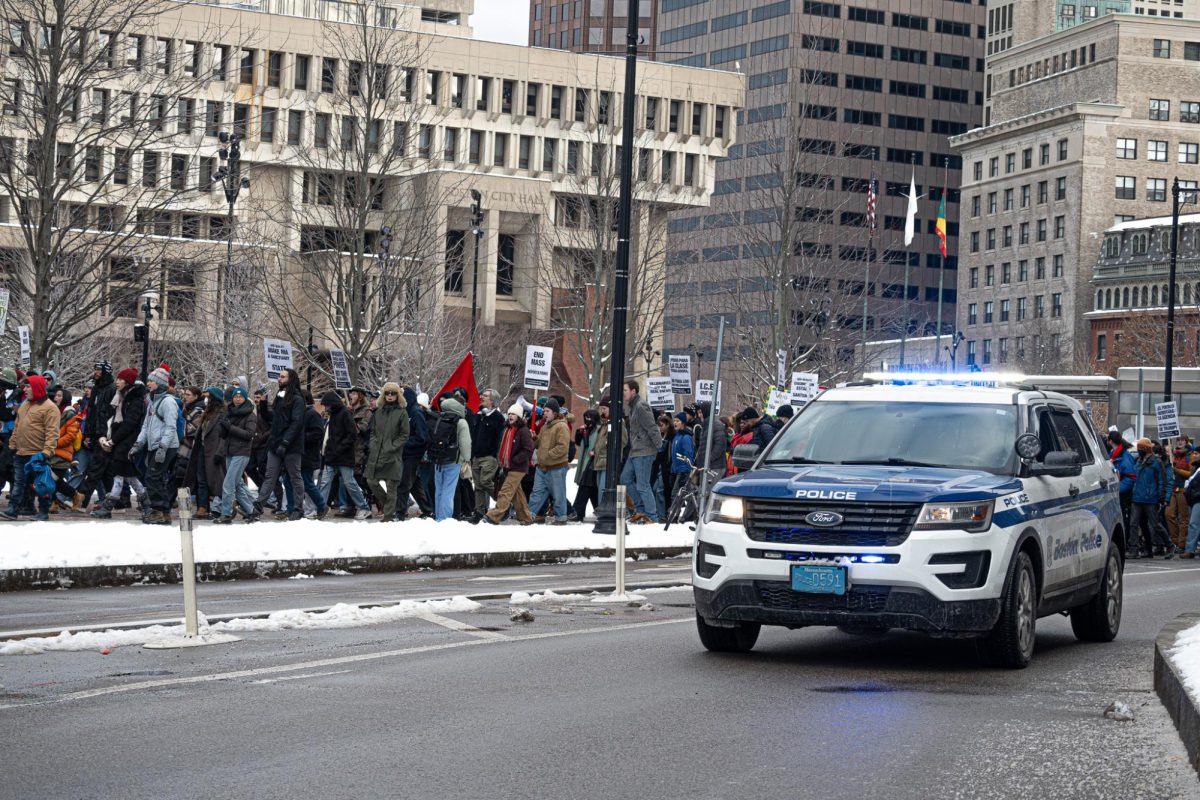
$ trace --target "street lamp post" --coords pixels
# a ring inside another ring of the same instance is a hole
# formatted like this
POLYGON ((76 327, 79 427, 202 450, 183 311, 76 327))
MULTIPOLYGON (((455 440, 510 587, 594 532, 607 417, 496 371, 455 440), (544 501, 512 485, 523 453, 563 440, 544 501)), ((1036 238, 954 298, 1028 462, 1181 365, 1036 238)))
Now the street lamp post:
POLYGON ((150 323, 153 316, 153 312, 161 310, 155 302, 158 296, 157 292, 153 290, 147 290, 140 295, 141 301, 141 311, 143 315, 143 322, 135 326, 135 341, 140 341, 142 345, 141 376, 144 381, 148 371, 150 334, 150 323))
POLYGON ((1172 398, 1172 377, 1175 324, 1176 280, 1179 228, 1180 206, 1196 202, 1196 190, 1181 190, 1177 176, 1172 183, 1172 221, 1168 284, 1167 337, 1165 355, 1164 388, 1164 402, 1170 402, 1172 398))
POLYGON ((483 233, 483 221, 482 196, 478 190, 472 189, 470 192, 472 199, 471 213, 472 231, 474 242, 473 255, 472 293, 471 316, 470 349, 474 353, 476 339, 478 308, 478 292, 477 288, 479 269, 479 249, 480 239, 483 233))
POLYGON ((217 136, 223 146, 218 152, 222 165, 214 175, 213 180, 221 182, 228 205, 226 228, 227 236, 227 252, 226 267, 220 301, 222 309, 223 351, 224 371, 228 379, 229 367, 229 356, 231 348, 231 329, 229 311, 229 286, 233 269, 233 251, 235 216, 235 204, 242 189, 248 189, 250 185, 249 177, 241 174, 241 154, 240 143, 243 138, 242 134, 222 131, 217 136))

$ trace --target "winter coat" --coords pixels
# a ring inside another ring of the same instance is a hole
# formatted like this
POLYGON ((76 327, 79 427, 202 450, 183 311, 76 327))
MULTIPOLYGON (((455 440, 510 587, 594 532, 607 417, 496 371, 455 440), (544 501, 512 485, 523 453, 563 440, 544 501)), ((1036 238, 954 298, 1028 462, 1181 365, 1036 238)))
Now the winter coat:
MULTIPOLYGON (((590 431, 582 427, 576 434, 583 434, 577 447, 579 458, 574 478, 576 485, 583 485, 590 468, 594 473, 594 465, 591 453, 599 437, 599 427, 590 431)), ((592 479, 587 485, 594 485, 596 480, 592 479)))
POLYGON ((458 443, 458 456, 457 463, 461 465, 469 462, 472 447, 470 431, 466 416, 466 410, 460 402, 451 398, 442 401, 440 407, 442 412, 458 417, 456 428, 458 443))
POLYGON ((747 443, 758 446, 760 453, 768 445, 777 433, 777 427, 765 418, 761 418, 753 427, 751 431, 751 437, 747 443))
POLYGON ((190 457, 191 451, 196 442, 196 437, 200 431, 200 420, 204 412, 204 404, 203 400, 197 400, 184 408, 185 429, 184 439, 180 442, 178 456, 179 461, 185 461, 190 457))
POLYGON ((80 431, 82 422, 76 411, 68 406, 61 414, 57 443, 51 465, 56 469, 67 470, 74 458, 76 452, 75 441, 80 431))
POLYGON ((301 469, 305 471, 312 471, 321 468, 321 452, 325 435, 325 419, 312 406, 306 408, 303 436, 304 446, 301 463, 301 469))
MULTIPOLYGON (((608 440, 611 427, 611 421, 604 421, 600 424, 593 448, 593 470, 598 473, 607 471, 608 453, 608 440)), ((628 445, 628 425, 622 425, 622 450, 628 445)))
POLYGON ((143 424, 137 440, 147 454, 163 450, 177 449, 180 445, 178 434, 178 424, 179 404, 163 388, 152 395, 144 417, 143 424))
POLYGON ((496 457, 499 450, 500 442, 506 426, 506 416, 499 409, 484 410, 475 415, 475 421, 472 436, 472 458, 489 457, 496 457))
POLYGON ((86 446, 95 451, 100 450, 99 439, 103 436, 107 436, 108 423, 114 413, 112 402, 116 392, 116 386, 112 376, 107 373, 102 373, 101 378, 96 381, 93 387, 92 396, 88 406, 88 412, 83 425, 82 431, 86 446))
POLYGON ((1140 455, 1135 464, 1135 478, 1133 488, 1132 502, 1137 503, 1157 504, 1166 503, 1171 489, 1171 484, 1167 476, 1167 469, 1163 462, 1150 451, 1144 455, 1140 455))
POLYGON ((526 474, 529 470, 531 460, 535 447, 532 435, 524 419, 520 418, 514 426, 509 426, 504 435, 508 435, 508 431, 513 431, 513 441, 508 464, 500 464, 511 473, 526 474))
POLYGON ((251 456, 254 442, 259 432, 260 418, 253 403, 245 402, 239 407, 231 403, 222 416, 218 426, 222 433, 221 443, 218 452, 223 458, 231 458, 237 456, 251 456))
POLYGON ((367 459, 370 437, 370 427, 373 413, 368 404, 365 402, 351 410, 352 418, 356 428, 356 438, 354 444, 354 462, 355 472, 360 474, 364 472, 367 459))
POLYGON ((120 401, 122 420, 117 423, 115 412, 112 417, 109 438, 113 444, 111 453, 114 474, 127 477, 137 473, 129 455, 130 449, 139 436, 146 413, 146 404, 145 399, 147 392, 145 386, 140 384, 134 384, 127 387, 120 401))
POLYGON ((265 401, 254 404, 258 420, 255 437, 252 446, 252 451, 260 451, 266 448, 268 440, 270 436, 273 422, 273 414, 270 404, 265 401))
POLYGON ((677 431, 671 440, 671 462, 670 473, 675 474, 686 474, 690 472, 689 464, 679 459, 681 455, 690 461, 694 461, 695 452, 694 443, 686 431, 677 431))
POLYGON ((328 406, 329 419, 321 452, 326 467, 355 467, 358 430, 354 416, 346 406, 339 402, 328 406))
POLYGON ((58 408, 47 396, 45 379, 39 376, 30 376, 29 381, 32 390, 30 399, 22 403, 17 409, 15 426, 9 441, 9 448, 18 455, 28 457, 40 452, 50 458, 58 445, 60 412, 58 408))
POLYGON ((708 429, 707 424, 696 426, 693 440, 694 450, 697 456, 697 463, 705 462, 707 469, 719 471, 722 476, 726 470, 726 455, 729 449, 729 439, 728 426, 718 418, 714 420, 714 426, 712 434, 713 449, 705 461, 704 455, 708 452, 707 443, 708 429))
POLYGON ((220 425, 222 414, 215 414, 200 422, 194 451, 202 452, 205 462, 205 481, 209 489, 209 495, 213 497, 220 495, 224 480, 225 464, 223 452, 225 438, 220 425))
POLYGON ((565 419, 556 415, 554 419, 544 425, 537 438, 536 449, 539 469, 544 470, 566 467, 568 463, 568 457, 570 441, 569 428, 565 419))
POLYGON ((410 429, 410 436, 405 445, 403 455, 405 459, 419 459, 423 457, 428 446, 429 431, 424 411, 417 402, 417 393, 409 387, 405 387, 402 392, 406 403, 410 429))
POLYGON ((653 456, 657 453, 662 437, 654 417, 654 413, 640 395, 635 395, 632 400, 626 403, 626 412, 630 441, 630 448, 629 457, 653 456))
POLYGON ((272 406, 271 430, 266 443, 268 452, 273 453, 282 446, 288 455, 303 455, 305 442, 304 433, 306 406, 298 392, 288 397, 285 392, 277 396, 272 406))
MULTIPOLYGON (((372 417, 371 428, 371 438, 365 474, 372 479, 397 481, 401 479, 403 467, 403 449, 409 437, 410 424, 406 408, 398 402, 385 402, 378 405, 372 417)), ((396 384, 385 384, 383 391, 387 391, 396 384)), ((397 386, 394 391, 399 391, 397 386)))
POLYGON ((1117 471, 1120 479, 1119 489, 1120 493, 1132 492, 1136 476, 1136 460, 1130 449, 1123 444, 1119 444, 1113 451, 1110 459, 1117 471))

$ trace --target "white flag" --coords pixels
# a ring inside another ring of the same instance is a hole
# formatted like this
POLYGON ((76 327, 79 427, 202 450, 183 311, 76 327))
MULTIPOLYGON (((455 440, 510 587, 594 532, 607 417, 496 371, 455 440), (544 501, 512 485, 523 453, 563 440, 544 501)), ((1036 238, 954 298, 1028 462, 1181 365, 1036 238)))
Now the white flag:
POLYGON ((914 166, 909 188, 908 199, 907 215, 905 227, 905 246, 911 245, 915 234, 915 226, 917 211, 917 196, 915 184, 915 168, 914 166))

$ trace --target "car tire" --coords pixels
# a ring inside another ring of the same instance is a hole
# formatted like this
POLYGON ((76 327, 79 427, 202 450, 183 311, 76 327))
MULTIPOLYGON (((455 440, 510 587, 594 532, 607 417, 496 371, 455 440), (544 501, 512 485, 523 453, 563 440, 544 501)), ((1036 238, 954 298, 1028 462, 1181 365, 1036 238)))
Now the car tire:
POLYGON ((1070 618, 1073 632, 1079 641, 1098 642, 1110 642, 1115 639, 1119 631, 1123 607, 1123 567, 1119 553, 1115 547, 1110 547, 1100 588, 1095 597, 1083 605, 1071 609, 1070 618))
POLYGON ((697 628, 700 639, 706 649, 713 652, 736 653, 742 653, 749 652, 754 646, 760 633, 761 625, 757 623, 741 622, 735 623, 733 627, 721 627, 708 625, 701 615, 697 614, 696 619, 697 628))
POLYGON ((1001 611, 999 619, 990 633, 977 644, 980 657, 986 664, 1011 669, 1021 669, 1027 667, 1031 661, 1035 643, 1038 600, 1036 579, 1032 562, 1027 554, 1022 551, 1015 554, 1001 602, 1001 611))

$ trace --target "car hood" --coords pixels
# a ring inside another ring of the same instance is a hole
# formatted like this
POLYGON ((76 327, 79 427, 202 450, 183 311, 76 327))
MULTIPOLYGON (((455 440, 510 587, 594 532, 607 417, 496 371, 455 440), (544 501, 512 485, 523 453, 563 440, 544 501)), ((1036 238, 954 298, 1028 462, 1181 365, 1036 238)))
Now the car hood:
POLYGON ((1021 482, 1014 477, 975 470, 906 466, 778 465, 739 474, 720 481, 713 490, 724 495, 770 498, 803 498, 816 500, 894 502, 967 501, 988 499, 1022 490, 1021 482))

